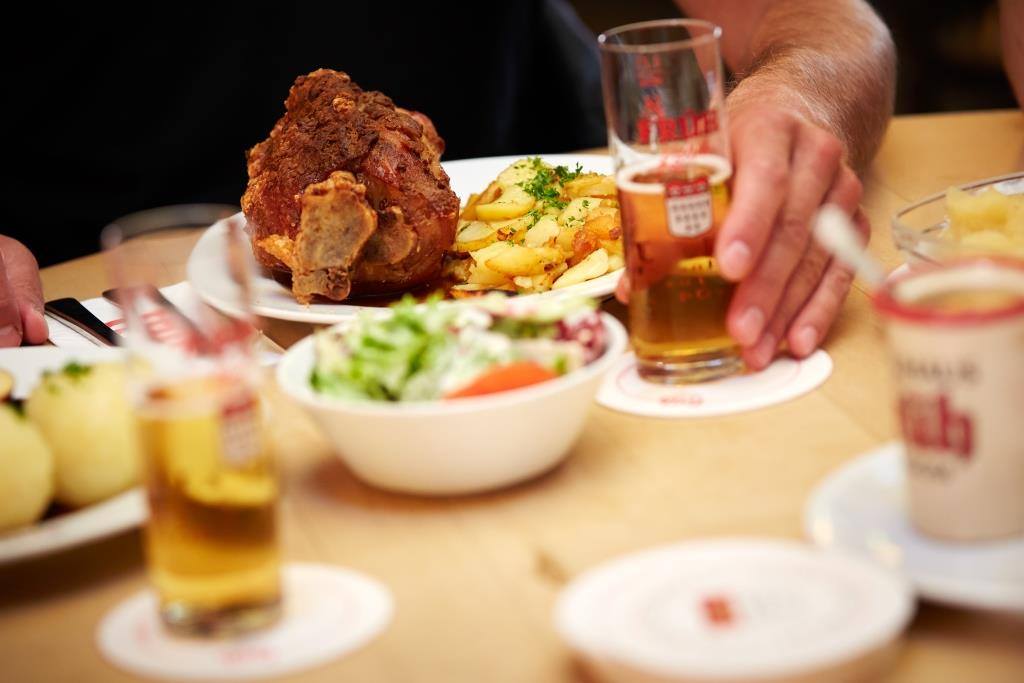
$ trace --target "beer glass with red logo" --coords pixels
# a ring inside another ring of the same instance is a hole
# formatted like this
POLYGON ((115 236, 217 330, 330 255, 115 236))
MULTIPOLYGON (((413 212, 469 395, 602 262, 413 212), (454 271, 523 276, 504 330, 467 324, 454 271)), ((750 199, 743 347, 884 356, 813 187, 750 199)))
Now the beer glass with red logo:
POLYGON ((735 286, 721 276, 714 254, 715 237, 729 207, 728 183, 732 172, 724 106, 723 72, 719 48, 720 28, 708 22, 682 19, 637 23, 616 28, 599 35, 605 108, 621 208, 629 283, 629 327, 640 375, 650 381, 673 384, 707 381, 743 370, 737 345, 726 330, 725 320, 735 286))

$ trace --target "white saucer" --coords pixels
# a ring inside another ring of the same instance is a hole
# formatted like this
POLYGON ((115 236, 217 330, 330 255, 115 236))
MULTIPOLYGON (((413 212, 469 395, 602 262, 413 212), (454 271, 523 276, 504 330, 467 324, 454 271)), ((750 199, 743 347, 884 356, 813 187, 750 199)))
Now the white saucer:
POLYGON ((156 595, 150 590, 141 591, 113 608, 100 623, 96 634, 98 647, 105 658, 119 668, 137 675, 172 680, 241 680, 280 676, 320 665, 362 647, 382 632, 391 620, 393 605, 390 592, 379 582, 356 572, 328 565, 306 564, 288 564, 283 573, 285 609, 281 620, 269 629, 230 639, 177 638, 166 631, 159 620, 156 595))
POLYGON ((681 542, 619 557, 581 574, 561 593, 555 612, 555 628, 567 643, 607 681, 671 681, 836 680, 840 671, 848 681, 855 670, 862 674, 856 680, 874 680, 888 661, 887 653, 913 614, 913 594, 902 578, 861 559, 821 551, 803 543, 771 538, 718 538, 681 542))
POLYGON ((785 402, 811 391, 819 386, 831 375, 833 364, 829 354, 820 349, 801 361, 783 356, 761 371, 697 384, 673 386, 645 382, 638 374, 635 354, 627 354, 608 372, 597 397, 597 403, 610 409, 646 417, 675 418, 719 416, 754 410, 785 402))
POLYGON ((904 573, 921 597, 941 603, 968 607, 1024 612, 1024 537, 991 542, 963 543, 942 542, 922 535, 913 528, 905 514, 903 451, 901 443, 892 442, 853 460, 831 474, 816 488, 805 509, 804 521, 806 534, 820 546, 863 556, 904 573))

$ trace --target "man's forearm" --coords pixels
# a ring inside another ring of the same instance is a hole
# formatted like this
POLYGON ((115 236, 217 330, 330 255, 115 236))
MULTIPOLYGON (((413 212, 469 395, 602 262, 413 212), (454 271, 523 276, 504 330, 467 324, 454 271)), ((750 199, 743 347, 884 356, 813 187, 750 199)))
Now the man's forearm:
POLYGON ((1018 0, 1000 0, 1000 26, 1002 38, 1002 51, 1004 64, 1007 76, 1015 93, 1019 106, 1024 107, 1024 38, 1021 34, 1020 29, 1024 20, 1024 5, 1018 0))
POLYGON ((726 59, 740 81, 729 96, 730 110, 754 103, 777 103, 797 112, 832 132, 844 143, 851 166, 860 170, 875 153, 892 112, 895 78, 895 54, 889 31, 867 4, 859 0, 767 0, 756 2, 683 0, 680 4, 695 16, 704 16, 725 25, 724 30, 729 31, 729 12, 758 13, 757 21, 738 22, 737 29, 750 33, 726 48, 726 59))

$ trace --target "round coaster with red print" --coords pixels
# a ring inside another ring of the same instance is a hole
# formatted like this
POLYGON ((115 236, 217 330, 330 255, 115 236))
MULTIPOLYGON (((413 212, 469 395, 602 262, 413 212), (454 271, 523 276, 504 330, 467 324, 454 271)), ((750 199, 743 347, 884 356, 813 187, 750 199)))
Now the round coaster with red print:
POLYGON ((607 374, 597 396, 597 403, 613 410, 648 417, 671 418, 689 418, 719 416, 754 410, 785 402, 809 392, 821 385, 831 374, 833 366, 830 356, 822 349, 801 360, 788 357, 779 358, 762 371, 743 374, 707 382, 684 385, 665 385, 645 381, 638 375, 635 354, 626 354, 607 374))
POLYGON ((307 564, 289 564, 283 569, 284 613, 280 621, 268 629, 229 639, 205 639, 174 636, 163 627, 159 618, 157 596, 151 589, 142 591, 113 608, 100 623, 97 634, 97 644, 102 655, 116 667, 136 675, 173 680, 241 680, 281 676, 320 665, 360 648, 382 632, 390 622, 393 610, 391 593, 378 581, 353 571, 327 565, 307 564))

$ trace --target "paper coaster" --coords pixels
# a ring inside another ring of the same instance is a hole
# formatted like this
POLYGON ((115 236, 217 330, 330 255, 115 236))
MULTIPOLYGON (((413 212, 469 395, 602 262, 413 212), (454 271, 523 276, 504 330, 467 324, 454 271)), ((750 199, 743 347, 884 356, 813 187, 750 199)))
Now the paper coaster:
POLYGON ((173 680, 234 680, 264 678, 291 673, 321 664, 353 651, 366 644, 385 629, 391 619, 393 608, 390 592, 379 582, 356 572, 331 566, 312 564, 288 564, 283 571, 285 610, 281 621, 269 629, 233 639, 196 639, 173 636, 160 623, 156 593, 147 589, 129 598, 110 611, 100 623, 97 634, 97 644, 104 657, 119 668, 137 675, 173 680))
POLYGON ((694 540, 662 546, 616 558, 583 573, 563 589, 555 608, 555 629, 577 653, 593 664, 601 680, 655 681, 878 680, 890 644, 896 640, 913 614, 913 593, 901 578, 873 564, 838 553, 826 553, 797 542, 764 538, 722 538, 694 540))
POLYGON ((820 349, 801 361, 787 357, 779 358, 761 372, 745 374, 697 384, 674 386, 651 383, 639 378, 635 354, 626 354, 609 371, 597 396, 597 402, 605 407, 627 413, 649 417, 678 418, 718 416, 753 410, 785 402, 817 388, 831 375, 833 364, 829 355, 820 349))

